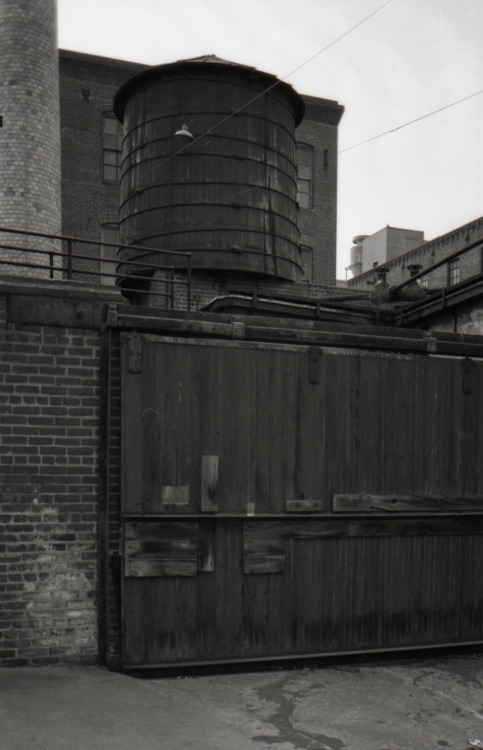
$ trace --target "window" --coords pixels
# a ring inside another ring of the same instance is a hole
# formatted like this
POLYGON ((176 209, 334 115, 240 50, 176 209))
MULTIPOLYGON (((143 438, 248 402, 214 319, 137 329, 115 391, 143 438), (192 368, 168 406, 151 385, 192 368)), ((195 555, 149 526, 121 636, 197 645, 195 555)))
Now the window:
MULTIPOLYGON (((116 284, 116 279, 114 275, 117 271, 117 256, 118 248, 107 245, 101 246, 101 284, 112 285, 116 284)), ((101 242, 110 243, 118 243, 118 226, 115 224, 106 224, 101 227, 101 242)))
POLYGON ((448 263, 448 287, 459 283, 460 277, 460 258, 456 258, 448 263))
POLYGON ((302 245, 300 248, 300 257, 303 275, 303 281, 310 283, 312 280, 312 267, 313 259, 312 248, 307 246, 302 245))
POLYGON ((297 199, 300 207, 305 208, 311 208, 312 204, 311 194, 312 184, 312 148, 306 145, 298 144, 296 150, 297 178, 297 184, 298 194, 297 199))
POLYGON ((419 282, 421 286, 425 288, 429 287, 429 275, 427 274, 423 275, 425 276, 420 277, 419 282))
POLYGON ((114 115, 103 115, 103 180, 111 182, 117 182, 120 180, 121 165, 121 157, 123 130, 122 124, 116 119, 114 115))

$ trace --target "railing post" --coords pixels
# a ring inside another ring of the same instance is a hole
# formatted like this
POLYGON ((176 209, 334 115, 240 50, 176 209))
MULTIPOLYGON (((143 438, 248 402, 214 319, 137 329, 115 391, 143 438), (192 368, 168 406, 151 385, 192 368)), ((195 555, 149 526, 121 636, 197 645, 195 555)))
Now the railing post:
POLYGON ((67 276, 68 280, 72 280, 72 240, 68 238, 67 243, 67 276))

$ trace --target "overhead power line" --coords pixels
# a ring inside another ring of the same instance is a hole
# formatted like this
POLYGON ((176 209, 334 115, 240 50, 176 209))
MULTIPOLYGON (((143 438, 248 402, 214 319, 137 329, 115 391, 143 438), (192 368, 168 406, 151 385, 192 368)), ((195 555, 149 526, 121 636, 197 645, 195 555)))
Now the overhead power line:
POLYGON ((276 81, 243 105, 213 125, 200 135, 189 142, 175 153, 169 156, 150 171, 143 176, 146 177, 170 162, 174 157, 183 152, 202 139, 226 122, 240 113, 253 103, 265 95, 278 85, 282 81, 286 81, 289 77, 339 42, 361 26, 395 0, 387 0, 384 3, 347 30, 327 45, 308 58, 284 76, 276 81))
POLYGON ((384 136, 397 131, 410 125, 432 116, 438 113, 448 109, 477 96, 483 93, 483 89, 468 96, 456 101, 442 107, 398 126, 394 128, 384 132, 358 143, 341 150, 337 153, 341 154, 383 137, 384 136))
MULTIPOLYGON (((316 58, 347 36, 366 22, 371 18, 381 11, 394 0, 388 0, 379 7, 349 29, 313 55, 303 62, 279 80, 284 81, 289 77, 316 58)), ((267 91, 277 85, 275 82, 267 91)), ((262 92, 261 96, 267 92, 262 92)))

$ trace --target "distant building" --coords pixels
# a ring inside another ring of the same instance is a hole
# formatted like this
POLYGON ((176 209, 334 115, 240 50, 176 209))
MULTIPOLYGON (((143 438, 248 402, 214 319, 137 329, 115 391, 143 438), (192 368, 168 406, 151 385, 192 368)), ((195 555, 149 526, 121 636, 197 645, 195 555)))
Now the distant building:
POLYGON ((355 237, 356 242, 351 257, 351 268, 359 266, 352 262, 358 250, 363 260, 367 249, 367 260, 358 262, 362 267, 362 272, 347 280, 347 288, 367 290, 372 288, 376 280, 376 274, 374 268, 382 266, 387 269, 387 282, 390 287, 400 284, 409 277, 408 266, 421 266, 417 269, 420 273, 427 268, 429 273, 420 279, 420 285, 429 290, 452 286, 483 273, 483 216, 434 239, 420 244, 396 256, 393 254, 398 246, 395 242, 385 260, 378 260, 383 257, 384 243, 393 232, 407 233, 407 240, 403 234, 399 237, 399 248, 403 242, 412 243, 416 240, 416 235, 423 237, 423 233, 410 230, 397 230, 389 227, 369 237, 355 237), (445 258, 463 250, 476 242, 472 249, 455 257, 432 271, 429 270, 432 266, 445 258), (381 250, 381 255, 377 258, 375 249, 381 250), (368 267, 370 258, 372 265, 368 267))
POLYGON ((353 238, 354 245, 351 249, 351 263, 346 270, 350 272, 352 278, 371 270, 376 266, 384 264, 388 261, 407 253, 424 243, 424 231, 391 227, 388 225, 372 235, 359 235, 353 238))

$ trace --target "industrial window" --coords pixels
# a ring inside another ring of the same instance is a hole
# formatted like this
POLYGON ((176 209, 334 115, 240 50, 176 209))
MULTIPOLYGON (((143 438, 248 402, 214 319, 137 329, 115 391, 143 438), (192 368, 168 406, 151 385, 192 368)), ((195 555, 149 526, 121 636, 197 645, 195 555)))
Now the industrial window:
POLYGON ((312 193, 312 174, 313 152, 312 147, 301 144, 298 144, 296 150, 297 176, 297 183, 298 195, 297 199, 300 207, 305 208, 311 208, 312 204, 311 191, 312 193))
POLYGON ((303 281, 310 283, 312 281, 313 265, 313 252, 311 247, 302 245, 300 248, 301 259, 301 263, 303 275, 303 281))
MULTIPOLYGON (((116 281, 115 275, 117 271, 117 256, 118 248, 107 244, 101 246, 101 283, 107 285, 114 285, 116 281)), ((115 224, 106 224, 101 226, 101 242, 106 243, 118 243, 118 226, 115 224)))
POLYGON ((460 277, 460 258, 456 258, 448 263, 448 287, 459 283, 460 277))
POLYGON ((103 116, 103 180, 111 182, 117 182, 120 180, 121 163, 121 157, 123 130, 122 124, 117 120, 113 114, 107 114, 103 116))

